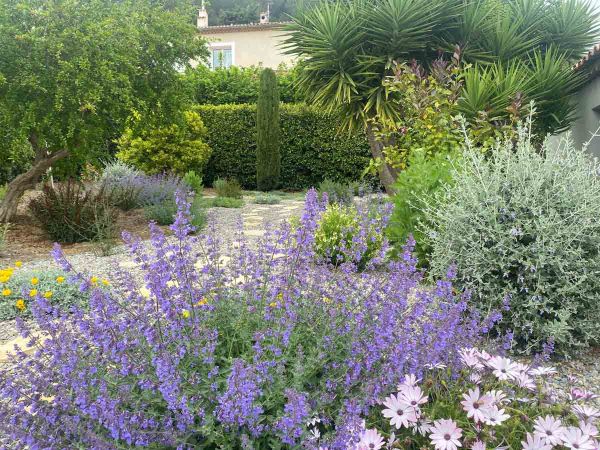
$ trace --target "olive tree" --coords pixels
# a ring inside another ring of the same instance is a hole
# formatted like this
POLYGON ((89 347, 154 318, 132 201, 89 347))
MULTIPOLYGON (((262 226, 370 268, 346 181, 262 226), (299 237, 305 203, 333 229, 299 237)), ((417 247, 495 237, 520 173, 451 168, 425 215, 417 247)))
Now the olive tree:
POLYGON ((13 148, 9 138, 28 142, 34 155, 30 169, 14 178, 8 185, 6 196, 0 207, 0 221, 8 221, 14 216, 19 199, 26 190, 34 187, 45 171, 58 161, 75 156, 81 157, 109 145, 122 131, 128 117, 140 114, 148 122, 159 121, 181 113, 185 101, 179 72, 192 61, 205 57, 205 44, 198 36, 187 8, 171 7, 152 0, 107 1, 103 0, 0 0, 0 110, 3 122, 12 132, 0 134, 0 148, 13 148))

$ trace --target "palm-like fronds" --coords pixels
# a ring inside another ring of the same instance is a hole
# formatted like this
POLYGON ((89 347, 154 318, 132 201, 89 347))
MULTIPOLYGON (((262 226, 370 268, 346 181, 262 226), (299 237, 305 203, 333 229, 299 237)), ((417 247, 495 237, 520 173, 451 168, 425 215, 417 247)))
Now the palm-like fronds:
POLYGON ((285 43, 286 51, 299 57, 303 69, 298 82, 309 101, 330 110, 342 110, 349 126, 364 126, 369 119, 377 115, 392 119, 395 113, 381 84, 394 60, 418 59, 425 67, 442 53, 459 55, 461 59, 473 65, 466 69, 460 109, 470 117, 483 110, 491 117, 502 117, 518 95, 525 106, 531 98, 536 101, 539 121, 546 132, 562 129, 573 116, 568 99, 577 78, 570 72, 570 63, 581 55, 598 35, 597 16, 588 0, 335 0, 327 1, 300 12, 289 27, 285 43))

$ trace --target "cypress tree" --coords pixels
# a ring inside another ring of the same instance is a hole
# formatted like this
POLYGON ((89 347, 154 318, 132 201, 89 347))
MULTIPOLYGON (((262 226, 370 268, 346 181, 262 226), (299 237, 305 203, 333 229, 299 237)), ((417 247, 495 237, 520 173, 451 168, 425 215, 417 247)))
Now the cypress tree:
POLYGON ((275 189, 278 185, 279 181, 281 157, 280 152, 280 146, 279 95, 276 74, 272 69, 267 68, 262 71, 260 81, 260 88, 258 96, 257 111, 257 188, 262 191, 267 191, 275 189))

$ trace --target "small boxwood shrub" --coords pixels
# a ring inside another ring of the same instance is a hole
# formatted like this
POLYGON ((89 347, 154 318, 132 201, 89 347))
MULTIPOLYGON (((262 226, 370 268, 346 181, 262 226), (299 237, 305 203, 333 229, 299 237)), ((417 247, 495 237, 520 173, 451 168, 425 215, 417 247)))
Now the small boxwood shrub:
POLYGON ((30 201, 29 206, 30 213, 53 241, 64 243, 73 243, 91 241, 98 237, 100 223, 99 218, 105 224, 114 223, 118 214, 108 193, 103 187, 98 190, 86 188, 83 184, 69 180, 68 182, 53 187, 47 183, 44 187, 41 194, 30 201))
MULTIPOLYGON (((340 122, 335 116, 305 105, 281 104, 280 111, 281 172, 279 180, 281 189, 298 190, 316 186, 326 178, 340 182, 348 182, 358 180, 369 163, 371 156, 368 144, 364 133, 349 134, 340 130, 340 122)), ((206 140, 213 152, 204 173, 205 181, 210 184, 217 178, 232 177, 238 179, 244 189, 256 189, 256 105, 203 105, 196 108, 208 130, 206 140)))
POLYGON ((433 202, 426 209, 432 223, 426 230, 432 250, 431 263, 432 276, 443 273, 454 263, 457 271, 457 285, 472 292, 472 301, 477 302, 484 311, 502 306, 506 298, 510 301, 510 309, 496 328, 497 333, 514 333, 514 349, 526 353, 537 351, 552 342, 558 352, 567 352, 600 342, 600 192, 599 166, 582 149, 576 149, 569 140, 557 145, 545 144, 541 150, 533 146, 525 131, 521 130, 517 145, 510 141, 495 148, 489 160, 477 151, 465 151, 460 171, 453 172, 454 181, 442 203, 433 202))
POLYGON ((217 179, 213 186, 215 190, 218 197, 221 197, 238 199, 242 197, 242 190, 240 185, 238 181, 234 179, 217 179))
MULTIPOLYGON (((67 280, 67 273, 57 269, 43 270, 28 270, 11 268, 0 270, 0 321, 9 320, 19 317, 27 318, 32 316, 29 307, 30 303, 35 301, 38 295, 45 298, 54 305, 59 307, 64 311, 68 311, 72 306, 85 307, 89 298, 89 293, 80 291, 78 284, 70 284, 67 280)), ((102 280, 97 280, 95 284, 102 285, 102 280)))

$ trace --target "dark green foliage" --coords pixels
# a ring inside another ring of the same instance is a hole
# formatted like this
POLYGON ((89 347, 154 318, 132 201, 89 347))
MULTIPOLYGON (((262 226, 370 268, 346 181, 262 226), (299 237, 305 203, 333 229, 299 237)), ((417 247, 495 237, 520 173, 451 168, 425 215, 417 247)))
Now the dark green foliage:
MULTIPOLYGON (((192 99, 199 104, 211 104, 215 105, 226 104, 253 104, 257 102, 262 68, 256 66, 243 68, 235 66, 213 70, 205 65, 201 64, 194 68, 188 70, 185 75, 186 84, 192 99)), ((303 98, 298 92, 294 85, 299 70, 295 67, 289 68, 282 65, 276 70, 280 99, 284 103, 302 102, 303 98)))
MULTIPOLYGON (((335 116, 304 105, 290 105, 282 104, 280 109, 281 129, 281 153, 282 161, 280 181, 280 189, 299 190, 315 186, 326 178, 340 182, 357 181, 370 160, 370 151, 364 132, 349 134, 339 132, 339 119, 335 116)), ((235 177, 245 189, 256 189, 256 107, 252 105, 204 105, 197 108, 208 130, 207 142, 214 151, 205 171, 205 182, 209 184, 219 177, 235 177)))
POLYGON ((29 202, 29 210, 31 214, 53 241, 64 243, 73 243, 91 241, 95 240, 100 233, 104 234, 103 226, 112 226, 118 214, 108 193, 102 188, 95 190, 86 189, 83 184, 70 180, 53 188, 49 183, 45 185, 41 194, 29 202))
POLYGON ((428 266, 430 248, 423 238, 421 226, 428 225, 427 216, 422 210, 426 201, 433 202, 442 192, 443 186, 451 184, 453 167, 457 167, 457 160, 458 154, 452 155, 445 153, 436 153, 428 158, 423 151, 410 153, 408 168, 401 172, 394 187, 396 194, 393 198, 394 204, 394 210, 387 228, 388 237, 396 250, 400 250, 405 243, 408 237, 412 234, 416 242, 415 252, 421 266, 428 266))
POLYGON ((266 191, 274 190, 278 186, 280 174, 281 159, 280 148, 280 137, 279 96, 276 76, 273 70, 268 68, 263 70, 261 77, 261 81, 257 109, 257 186, 259 190, 266 191))
POLYGON ((213 186, 216 192, 218 197, 230 198, 234 198, 238 199, 242 197, 242 190, 240 184, 237 180, 233 179, 217 179, 213 186))
POLYGON ((344 205, 351 205, 354 197, 358 190, 358 183, 356 182, 345 183, 335 182, 329 179, 326 179, 318 185, 318 192, 321 194, 326 192, 330 203, 338 203, 344 205))
POLYGON ((146 218, 150 221, 156 222, 159 225, 165 226, 170 225, 174 222, 175 216, 177 212, 177 207, 176 203, 174 199, 169 199, 157 204, 147 205, 144 209, 144 213, 146 218))
POLYGON ((288 16, 294 12, 296 8, 296 0, 276 0, 272 1, 260 0, 212 0, 208 7, 210 25, 237 24, 251 23, 257 21, 260 13, 267 10, 267 3, 269 4, 270 12, 270 19, 273 21, 282 21, 287 20, 288 16))

